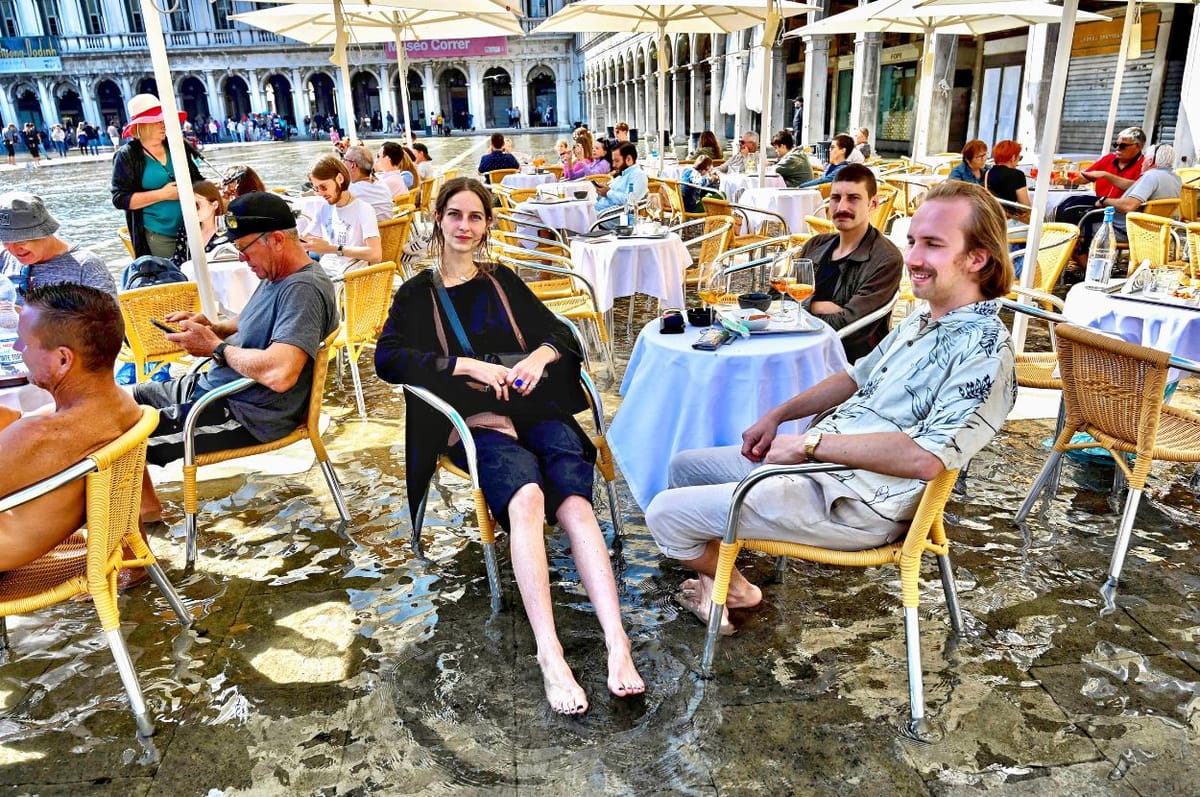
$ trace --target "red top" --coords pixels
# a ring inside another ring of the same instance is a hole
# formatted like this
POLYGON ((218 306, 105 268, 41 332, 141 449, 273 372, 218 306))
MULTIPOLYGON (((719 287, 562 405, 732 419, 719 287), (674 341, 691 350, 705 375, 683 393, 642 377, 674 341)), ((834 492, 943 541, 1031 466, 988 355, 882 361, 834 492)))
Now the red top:
MULTIPOLYGON (((1141 154, 1123 169, 1119 167, 1116 153, 1110 153, 1105 155, 1091 166, 1087 171, 1104 171, 1128 179, 1135 180, 1141 175, 1143 158, 1141 154)), ((1098 197, 1109 198, 1114 198, 1123 196, 1124 189, 1119 188, 1107 179, 1101 178, 1095 182, 1095 192, 1098 197)))

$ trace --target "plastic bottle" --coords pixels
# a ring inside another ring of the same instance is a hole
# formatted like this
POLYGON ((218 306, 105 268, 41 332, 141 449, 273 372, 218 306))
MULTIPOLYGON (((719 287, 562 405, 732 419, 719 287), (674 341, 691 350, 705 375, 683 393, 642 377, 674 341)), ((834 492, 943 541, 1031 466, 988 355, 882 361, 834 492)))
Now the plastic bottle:
POLYGON ((626 200, 622 214, 621 224, 626 227, 631 227, 635 224, 637 217, 637 210, 636 203, 631 194, 626 200))
POLYGON ((9 371, 20 368, 22 360, 20 353, 15 350, 14 346, 17 336, 18 315, 15 309, 16 293, 15 287, 8 277, 0 274, 0 371, 9 371))
POLYGON ((1115 230, 1113 224, 1116 209, 1106 206, 1103 221, 1093 238, 1089 248, 1085 280, 1088 284, 1097 285, 1108 285, 1117 257, 1115 230))

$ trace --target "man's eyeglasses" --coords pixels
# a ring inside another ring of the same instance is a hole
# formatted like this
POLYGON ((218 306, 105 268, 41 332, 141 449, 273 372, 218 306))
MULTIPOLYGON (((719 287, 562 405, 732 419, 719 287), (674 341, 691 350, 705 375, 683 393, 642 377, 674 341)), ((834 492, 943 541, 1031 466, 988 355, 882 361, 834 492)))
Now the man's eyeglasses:
POLYGON ((1136 145, 1132 142, 1119 142, 1115 145, 1115 149, 1119 150, 1123 150, 1136 145))
POLYGON ((261 239, 269 233, 267 231, 259 234, 245 246, 239 246, 236 244, 233 245, 239 254, 244 254, 261 239))

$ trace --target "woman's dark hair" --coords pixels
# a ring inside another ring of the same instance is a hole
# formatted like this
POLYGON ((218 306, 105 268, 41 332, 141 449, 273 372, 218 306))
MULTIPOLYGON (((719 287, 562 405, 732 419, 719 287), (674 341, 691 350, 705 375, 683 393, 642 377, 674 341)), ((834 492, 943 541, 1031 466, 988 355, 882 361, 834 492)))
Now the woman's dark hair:
POLYGON ((595 138, 595 143, 598 143, 601 147, 603 151, 602 157, 609 165, 611 168, 612 161, 612 157, 610 141, 603 137, 595 138))
POLYGON ((579 128, 574 135, 575 142, 582 146, 585 159, 591 161, 594 142, 590 132, 583 128, 579 128))
POLYGON ((714 132, 710 130, 705 130, 700 135, 698 142, 698 148, 710 148, 715 156, 719 156, 721 152, 721 148, 714 132))
MULTIPOLYGON (((464 191, 474 193, 481 202, 489 229, 493 221, 493 195, 480 181, 470 177, 458 177, 444 183, 437 196, 434 209, 435 223, 433 227, 431 246, 437 257, 441 257, 444 247, 444 239, 440 225, 444 212, 451 198, 464 191)), ((490 271, 496 267, 493 262, 477 260, 476 265, 484 272, 490 271)), ((489 241, 486 229, 479 250, 486 253, 489 241)))
POLYGON ((253 168, 245 165, 235 167, 229 171, 222 181, 222 191, 229 200, 249 193, 266 191, 265 184, 253 168))
POLYGON ((225 212, 225 202, 220 190, 216 185, 207 180, 201 180, 193 183, 193 191, 195 195, 203 198, 211 202, 217 202, 217 207, 215 211, 216 216, 223 216, 225 212))
POLYGON ((974 139, 967 142, 964 146, 962 152, 962 161, 969 166, 972 160, 982 154, 986 155, 988 149, 986 143, 979 139, 974 139))

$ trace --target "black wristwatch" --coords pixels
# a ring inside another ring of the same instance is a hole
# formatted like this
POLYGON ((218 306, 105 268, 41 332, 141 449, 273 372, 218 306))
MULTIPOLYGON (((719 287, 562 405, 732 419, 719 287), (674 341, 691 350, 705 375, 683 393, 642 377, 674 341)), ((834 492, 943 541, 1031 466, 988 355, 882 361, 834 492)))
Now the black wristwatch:
POLYGON ((217 345, 212 352, 213 359, 220 365, 227 365, 225 357, 225 351, 229 344, 223 341, 217 345))

